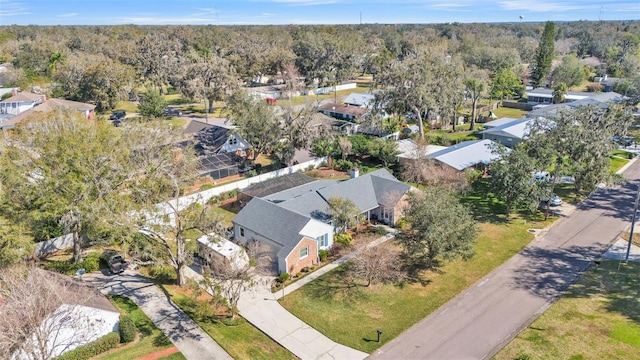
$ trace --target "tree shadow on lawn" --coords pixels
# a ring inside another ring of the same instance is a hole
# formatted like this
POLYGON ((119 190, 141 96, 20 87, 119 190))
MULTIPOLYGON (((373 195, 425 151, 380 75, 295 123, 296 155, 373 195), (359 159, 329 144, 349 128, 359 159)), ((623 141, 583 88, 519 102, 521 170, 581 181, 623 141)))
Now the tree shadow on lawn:
POLYGON ((594 298, 598 299, 603 297, 608 300, 604 303, 607 311, 619 314, 626 317, 637 324, 640 324, 640 276, 637 275, 640 270, 640 264, 636 263, 630 263, 626 265, 620 261, 614 260, 602 262, 593 266, 590 271, 586 273, 580 281, 572 286, 564 296, 570 298, 594 298))
POLYGON ((339 300, 347 303, 351 303, 366 299, 368 296, 363 290, 364 286, 356 283, 349 273, 347 266, 344 265, 337 268, 328 274, 317 279, 305 285, 304 288, 305 292, 316 298, 324 300, 339 300))
MULTIPOLYGON (((400 255, 400 259, 402 263, 402 269, 406 275, 405 281, 412 284, 418 283, 422 286, 426 286, 433 281, 429 279, 425 279, 424 274, 426 270, 437 274, 444 274, 444 271, 440 267, 443 263, 438 259, 430 260, 420 257, 410 256, 401 251, 400 255)), ((400 284, 401 287, 404 284, 400 284)))
POLYGON ((490 192, 488 179, 479 179, 472 184, 472 190, 460 198, 460 202, 468 207, 471 211, 475 219, 480 222, 485 222, 497 224, 500 224, 508 222, 508 218, 505 214, 506 210, 504 203, 498 199, 490 192))

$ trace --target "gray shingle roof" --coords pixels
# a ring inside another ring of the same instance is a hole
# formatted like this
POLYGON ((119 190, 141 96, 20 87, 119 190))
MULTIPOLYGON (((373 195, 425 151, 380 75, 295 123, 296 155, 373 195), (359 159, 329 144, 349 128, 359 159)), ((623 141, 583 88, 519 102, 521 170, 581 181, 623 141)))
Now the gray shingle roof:
POLYGON ((282 248, 277 255, 290 253, 303 237, 300 232, 311 219, 308 217, 292 211, 265 200, 258 198, 253 198, 236 216, 232 221, 237 225, 251 230, 282 246, 282 248))

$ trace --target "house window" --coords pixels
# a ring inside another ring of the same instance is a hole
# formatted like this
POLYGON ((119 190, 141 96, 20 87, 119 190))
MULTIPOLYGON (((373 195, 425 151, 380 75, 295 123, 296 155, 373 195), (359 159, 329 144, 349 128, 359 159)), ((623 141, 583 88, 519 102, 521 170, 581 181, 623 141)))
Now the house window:
POLYGON ((245 228, 240 228, 240 236, 244 237, 245 236, 244 229, 245 228))
POLYGON ((309 250, 308 246, 301 249, 300 250, 299 255, 299 259, 302 259, 308 256, 308 250, 309 250))
POLYGON ((383 219, 389 219, 390 217, 390 210, 392 210, 384 207, 382 209, 382 213, 383 219))
POLYGON ((319 247, 324 247, 328 246, 328 234, 324 234, 316 238, 316 241, 317 239, 319 243, 319 247))

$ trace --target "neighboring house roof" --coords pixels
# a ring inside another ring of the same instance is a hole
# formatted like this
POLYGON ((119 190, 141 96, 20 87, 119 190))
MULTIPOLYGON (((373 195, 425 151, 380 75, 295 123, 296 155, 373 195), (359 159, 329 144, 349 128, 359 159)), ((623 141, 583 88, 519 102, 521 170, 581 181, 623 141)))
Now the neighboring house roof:
POLYGON ((492 161, 500 157, 496 154, 492 153, 491 147, 494 142, 490 140, 487 139, 483 140, 477 140, 465 141, 437 152, 430 155, 430 157, 439 161, 460 171, 466 168, 474 166, 480 163, 484 164, 488 164, 492 161))
POLYGON ((204 154, 208 154, 226 152, 232 152, 238 150, 243 150, 251 148, 251 145, 238 134, 231 129, 218 126, 212 126, 201 130, 196 133, 195 137, 198 141, 195 147, 197 152, 204 154), (225 145, 229 145, 226 150, 225 145), (229 142, 233 140, 233 144, 229 142))
POLYGON ((533 120, 534 119, 527 118, 523 119, 515 119, 509 122, 505 122, 500 126, 493 127, 486 130, 479 132, 482 134, 490 134, 509 137, 515 138, 522 139, 528 135, 530 130, 530 125, 533 120))
MULTIPOLYGON (((281 191, 261 196, 260 195, 256 195, 272 202, 278 203, 294 199, 310 193, 314 193, 321 189, 338 184, 342 180, 317 180, 302 174, 298 174, 310 179, 309 182, 285 189, 281 191)), ((296 173, 289 175, 295 175, 296 173)))
MULTIPOLYGON (((573 100, 573 101, 585 99, 589 98, 604 102, 611 101, 618 101, 622 100, 622 95, 612 92, 601 93, 589 92, 568 91, 565 95, 565 99, 569 102, 573 100)), ((536 88, 527 92, 527 96, 532 98, 532 96, 552 99, 553 95, 554 89, 550 88, 536 88)))
POLYGON ((301 232, 310 221, 316 221, 308 217, 285 208, 265 200, 258 198, 254 198, 234 217, 233 222, 237 225, 252 230, 281 246, 277 256, 285 256, 290 253, 304 236, 301 232))
MULTIPOLYGON (((575 101, 568 103, 553 104, 537 108, 526 115, 531 118, 544 117, 553 117, 564 111, 570 111, 574 109, 578 108, 582 106, 594 105, 603 108, 608 108, 608 100, 598 100, 601 99, 606 99, 610 97, 603 96, 599 98, 592 98, 575 101)), ((619 96, 618 94, 611 92, 607 93, 602 93, 598 95, 614 94, 619 96)), ((619 99, 615 96, 612 96, 613 99, 619 99)))
POLYGON ((329 112, 339 113, 341 114, 352 115, 356 117, 360 117, 368 112, 368 109, 357 106, 342 105, 333 103, 328 103, 320 106, 319 109, 320 111, 329 112))
POLYGON ((369 108, 375 98, 375 95, 370 93, 351 93, 342 101, 346 104, 362 107, 365 108, 369 108))
POLYGON ((414 140, 410 139, 405 139, 397 141, 399 152, 401 153, 396 157, 403 158, 412 159, 416 159, 419 155, 426 156, 447 148, 448 147, 443 146, 433 145, 424 145, 423 149, 419 149, 417 144, 414 140), (417 154, 419 150, 421 153, 417 154))
POLYGON ((520 120, 521 119, 512 118, 504 117, 506 118, 501 118, 484 123, 482 125, 485 129, 489 128, 493 128, 507 124, 512 122, 516 120, 520 120))
POLYGON ((21 92, 2 101, 7 103, 16 102, 23 102, 36 101, 43 100, 46 96, 42 94, 38 94, 27 92, 21 92))
POLYGON ((211 124, 207 124, 207 123, 196 120, 191 120, 184 130, 184 134, 193 134, 197 133, 202 130, 210 128, 216 125, 211 124))
MULTIPOLYGON (((35 115, 42 114, 57 110, 65 110, 67 109, 85 112, 94 110, 96 106, 92 104, 90 104, 62 99, 53 98, 47 100, 43 103, 12 117, 10 117, 4 121, 0 121, 0 129, 9 129, 15 127, 15 125, 24 120, 35 115)), ((24 94, 25 93, 20 93, 17 95, 24 94)))

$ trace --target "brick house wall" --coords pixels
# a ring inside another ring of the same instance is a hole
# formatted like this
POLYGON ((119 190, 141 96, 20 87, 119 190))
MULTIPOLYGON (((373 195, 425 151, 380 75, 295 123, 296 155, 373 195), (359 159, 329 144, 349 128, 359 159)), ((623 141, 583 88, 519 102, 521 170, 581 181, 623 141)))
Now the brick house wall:
POLYGON ((408 201, 409 195, 409 193, 407 193, 402 196, 402 197, 394 207, 393 210, 393 225, 395 225, 398 221, 404 217, 404 210, 409 207, 408 201))
POLYGON ((318 244, 316 240, 304 237, 297 245, 286 258, 287 270, 288 273, 293 276, 299 272, 305 267, 310 267, 318 264, 318 244), (307 255, 301 258, 300 253, 305 247, 308 248, 307 255))

